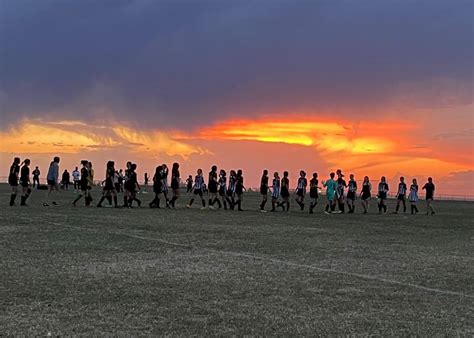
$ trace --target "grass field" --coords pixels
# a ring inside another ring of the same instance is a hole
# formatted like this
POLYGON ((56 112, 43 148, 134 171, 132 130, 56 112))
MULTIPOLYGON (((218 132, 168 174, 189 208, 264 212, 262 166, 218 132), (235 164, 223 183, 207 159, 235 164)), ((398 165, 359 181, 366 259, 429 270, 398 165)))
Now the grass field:
MULTIPOLYGON (((433 216, 417 215, 375 215, 374 202, 370 214, 347 215, 324 215, 320 204, 315 215, 300 212, 262 214, 256 211, 259 201, 258 194, 248 194, 243 205, 245 212, 201 211, 197 206, 189 211, 183 208, 187 197, 178 200, 178 210, 85 208, 82 200, 77 208, 69 207, 74 193, 62 193, 59 207, 41 207, 43 192, 35 192, 28 207, 8 207, 9 191, 7 185, 0 185, 0 230, 1 279, 0 290, 0 335, 136 335, 159 334, 186 335, 326 335, 330 334, 421 335, 474 335, 474 204, 469 202, 436 202, 437 214, 433 216)), ((149 194, 140 196, 147 202, 153 197, 149 194)))

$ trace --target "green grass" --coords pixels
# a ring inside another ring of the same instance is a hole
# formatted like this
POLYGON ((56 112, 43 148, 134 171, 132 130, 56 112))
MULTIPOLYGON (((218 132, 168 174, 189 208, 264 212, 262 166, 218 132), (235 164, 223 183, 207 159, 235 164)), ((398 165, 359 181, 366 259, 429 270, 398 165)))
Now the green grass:
MULTIPOLYGON (((433 216, 417 215, 376 215, 373 200, 371 214, 349 215, 324 215, 320 204, 315 215, 300 212, 260 214, 257 210, 259 195, 247 194, 243 205, 245 212, 200 211, 198 202, 192 210, 182 208, 189 197, 181 197, 178 210, 86 208, 68 206, 74 195, 70 192, 61 194, 62 206, 45 208, 41 204, 44 193, 35 191, 28 207, 8 207, 9 192, 7 185, 0 185, 0 230, 0 334, 5 335, 106 335, 136 335, 159 334, 184 335, 313 335, 317 334, 434 335, 474 335, 474 313, 473 202, 436 202, 437 214, 433 216)), ((147 202, 153 197, 149 194, 140 196, 147 202)))

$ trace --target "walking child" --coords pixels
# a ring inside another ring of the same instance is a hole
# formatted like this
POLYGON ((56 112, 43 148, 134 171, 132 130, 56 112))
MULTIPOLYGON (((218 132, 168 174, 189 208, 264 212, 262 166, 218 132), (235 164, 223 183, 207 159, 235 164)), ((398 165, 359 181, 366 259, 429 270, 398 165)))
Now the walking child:
POLYGON ((386 180, 385 176, 382 176, 380 181, 378 185, 378 204, 379 214, 388 212, 387 211, 387 207, 386 202, 388 195, 389 187, 386 181, 386 180))
POLYGON ((140 189, 140 188, 136 171, 137 166, 134 162, 130 167, 129 172, 127 184, 128 184, 128 188, 127 188, 130 194, 127 205, 128 208, 132 208, 132 204, 135 200, 140 208, 141 205, 141 201, 137 197, 137 193, 140 189))
POLYGON ((228 187, 226 193, 226 200, 228 201, 230 209, 234 211, 235 203, 235 196, 236 180, 237 172, 236 174, 235 170, 230 170, 229 181, 228 187))
POLYGON ((397 200, 396 211, 393 213, 397 214, 399 210, 400 206, 400 204, 403 204, 403 212, 406 213, 406 198, 407 186, 405 182, 404 181, 404 177, 400 177, 400 181, 398 186, 397 195, 397 200))
POLYGON ((110 198, 111 195, 113 198, 115 208, 118 208, 118 202, 117 193, 115 185, 115 176, 116 174, 115 165, 114 161, 108 161, 106 165, 105 185, 104 186, 101 199, 97 205, 97 207, 102 207, 102 202, 103 202, 105 198, 110 198))
POLYGON ((38 188, 40 184, 39 178, 40 176, 40 171, 38 166, 36 166, 32 173, 33 177, 33 188, 38 188))
POLYGON ((260 211, 262 212, 266 212, 265 207, 268 197, 268 181, 269 183, 268 171, 269 170, 265 169, 262 174, 260 185, 260 193, 262 197, 262 200, 260 204, 260 211))
POLYGON ((289 175, 288 171, 284 171, 283 176, 281 180, 281 190, 280 194, 282 198, 282 201, 276 206, 281 207, 285 212, 285 204, 286 206, 286 211, 289 212, 290 204, 289 199, 290 195, 289 190, 290 192, 289 179, 289 175))
POLYGON ((203 197, 203 189, 204 181, 202 169, 198 169, 197 171, 197 175, 195 177, 193 189, 193 193, 194 195, 186 206, 187 208, 191 208, 195 198, 194 196, 199 196, 201 200, 202 204, 202 206, 201 210, 205 210, 206 206, 205 201, 203 197))
POLYGON ((319 184, 318 178, 318 174, 314 172, 310 181, 310 204, 309 213, 311 214, 315 213, 313 211, 316 206, 318 202, 318 182, 319 184))
POLYGON ((163 194, 165 198, 167 208, 170 208, 168 193, 168 178, 169 170, 166 164, 162 164, 162 168, 163 186, 163 194))
POLYGON ((170 199, 170 203, 171 207, 175 208, 175 205, 176 201, 179 197, 180 177, 179 165, 176 161, 172 166, 171 187, 173 195, 171 201, 170 199))
POLYGON ((433 183, 432 177, 428 177, 428 182, 424 185, 422 189, 426 191, 426 195, 425 199, 426 199, 427 210, 426 215, 429 215, 431 211, 431 215, 435 215, 435 211, 433 205, 434 196, 435 186, 433 183))
POLYGON ((19 157, 15 157, 9 171, 8 182, 11 188, 11 192, 9 206, 14 206, 15 205, 15 201, 18 191, 19 180, 20 164, 21 161, 19 157))
POLYGON ((333 178, 335 177, 335 173, 333 171, 331 174, 330 172, 330 177, 327 181, 323 181, 322 183, 325 188, 326 186, 326 193, 327 203, 325 209, 325 213, 328 214, 333 213, 335 210, 335 198, 337 187, 337 181, 333 178))
POLYGON ((226 210, 228 209, 227 204, 226 191, 227 189, 226 184, 227 184, 226 171, 223 169, 221 169, 219 175, 218 183, 219 185, 219 196, 224 206, 224 210, 226 210))
POLYGON ((418 186, 416 178, 414 178, 410 187, 410 190, 408 198, 410 202, 411 208, 411 213, 412 215, 418 213, 417 203, 418 199, 418 186))
POLYGON ((355 203, 357 191, 357 182, 355 181, 354 174, 350 174, 349 178, 348 189, 346 198, 349 211, 348 213, 354 213, 355 211, 355 203))
MULTIPOLYGON (((49 169, 48 167, 47 179, 48 189, 46 197, 46 201, 42 205, 46 207, 50 205, 49 202, 51 195, 59 193, 58 192, 59 165, 60 159, 60 158, 56 156, 50 164, 49 169)), ((52 204, 53 205, 57 206, 58 205, 53 199, 52 204)))
POLYGON ((243 211, 242 207, 243 193, 245 189, 243 173, 241 169, 239 169, 236 176, 235 195, 237 196, 237 200, 235 202, 238 208, 238 211, 243 211))
POLYGON ((153 177, 153 190, 155 195, 153 200, 149 203, 149 207, 152 208, 160 208, 160 197, 163 192, 163 176, 162 178, 163 169, 161 165, 156 167, 154 176, 153 177))
POLYGON ((31 194, 30 181, 30 168, 29 170, 30 161, 29 159, 25 159, 21 168, 20 173, 20 184, 22 187, 21 206, 26 206, 26 201, 30 195, 31 194))
POLYGON ((362 186, 360 197, 361 197, 361 203, 364 210, 363 214, 367 214, 369 209, 369 203, 371 196, 371 191, 372 187, 368 176, 365 176, 364 179, 362 186))
POLYGON ((278 172, 274 172, 274 176, 272 184, 272 207, 271 211, 274 212, 277 210, 275 208, 278 201, 280 194, 280 182, 281 184, 280 178, 278 172))
POLYGON ((80 188, 79 184, 80 178, 80 173, 77 166, 75 168, 72 173, 73 181, 74 194, 78 192, 80 188))
POLYGON ((192 174, 191 176, 190 174, 186 180, 187 193, 193 192, 192 191, 193 185, 193 181, 192 174))
POLYGON ((210 172, 209 173, 208 178, 209 200, 208 205, 209 209, 214 209, 214 208, 213 204, 218 203, 218 207, 221 208, 221 203, 217 196, 219 187, 218 186, 218 181, 217 166, 213 165, 210 172))
POLYGON ((86 207, 90 206, 91 199, 89 196, 91 187, 90 184, 89 176, 90 174, 89 161, 85 160, 82 160, 81 163, 82 166, 80 174, 81 174, 80 185, 80 190, 79 194, 76 198, 72 203, 73 206, 76 206, 76 204, 84 195, 85 201, 85 205, 86 207))
POLYGON ((344 190, 347 186, 346 182, 343 177, 344 177, 341 170, 339 168, 336 172, 337 176, 337 186, 335 198, 338 205, 339 213, 344 213, 345 211, 344 194, 344 190))
POLYGON ((307 183, 306 174, 302 169, 300 172, 300 176, 298 180, 296 192, 296 196, 297 196, 295 200, 298 204, 302 212, 304 209, 304 200, 306 192, 307 183))

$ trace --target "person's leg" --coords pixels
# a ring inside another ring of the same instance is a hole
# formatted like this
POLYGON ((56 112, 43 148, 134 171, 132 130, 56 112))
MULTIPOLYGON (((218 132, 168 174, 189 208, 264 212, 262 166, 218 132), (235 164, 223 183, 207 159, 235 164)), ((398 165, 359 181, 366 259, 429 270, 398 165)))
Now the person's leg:
POLYGON ((133 194, 133 200, 137 202, 139 208, 141 205, 141 200, 137 198, 137 194, 135 191, 133 194))
POLYGON ((262 194, 261 193, 262 199, 262 200, 260 204, 260 210, 262 210, 263 212, 266 202, 266 195, 262 194))
POLYGON ((435 211, 433 205, 433 201, 431 198, 429 201, 429 209, 431 212, 431 214, 435 214, 435 211))
POLYGON ((397 199, 397 203, 395 213, 398 213, 401 201, 398 197, 397 199))
POLYGON ((405 214, 407 210, 405 198, 404 197, 402 201, 403 207, 403 211, 405 214))
POLYGON ((16 197, 17 195, 17 188, 16 186, 12 186, 11 189, 10 203, 9 204, 10 206, 14 206, 16 197))
POLYGON ((83 196, 82 190, 73 202, 72 201, 73 206, 76 206, 76 204, 83 196))
POLYGON ((368 210, 367 211, 368 207, 368 201, 366 200, 362 200, 362 202, 361 203, 364 210, 364 212, 362 213, 366 214, 368 210))
POLYGON ((31 191, 32 190, 27 187, 22 187, 22 188, 21 204, 20 205, 22 206, 26 206, 26 201, 29 196, 29 194, 31 191))
POLYGON ((107 192, 105 191, 103 191, 101 198, 98 203, 97 206, 98 207, 102 207, 102 203, 106 198, 106 196, 107 192))

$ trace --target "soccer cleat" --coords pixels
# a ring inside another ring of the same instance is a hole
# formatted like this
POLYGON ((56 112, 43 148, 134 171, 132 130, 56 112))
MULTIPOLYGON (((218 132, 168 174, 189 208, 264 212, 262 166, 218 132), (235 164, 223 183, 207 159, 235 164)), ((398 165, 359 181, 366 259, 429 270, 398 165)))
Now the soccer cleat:
POLYGON ((202 206, 200 210, 206 210, 207 208, 203 206, 203 208, 202 206))
POLYGON ((210 205, 210 206, 207 207, 211 210, 215 210, 215 207, 210 205))
POLYGON ((49 204, 45 202, 43 204, 44 208, 45 207, 49 206, 49 204))
POLYGON ((262 213, 266 213, 267 211, 263 209, 261 209, 260 212, 262 213))
POLYGON ((329 215, 330 213, 331 215, 331 212, 325 211, 324 212, 324 213, 329 215))
POLYGON ((192 206, 188 204, 187 203, 186 208, 190 209, 191 207, 192 206))

